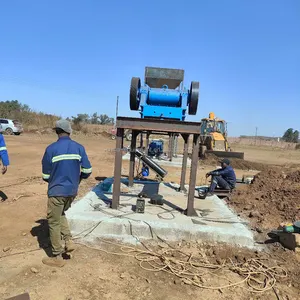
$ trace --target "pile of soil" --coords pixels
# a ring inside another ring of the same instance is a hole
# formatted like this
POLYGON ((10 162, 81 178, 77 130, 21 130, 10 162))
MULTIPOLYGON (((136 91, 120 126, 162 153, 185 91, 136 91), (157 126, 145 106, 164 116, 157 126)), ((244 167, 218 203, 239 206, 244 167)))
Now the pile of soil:
POLYGON ((300 170, 292 171, 284 171, 274 167, 269 167, 268 170, 260 172, 255 178, 253 184, 239 188, 234 191, 230 205, 243 216, 249 218, 252 226, 257 229, 258 232, 277 228, 281 222, 293 222, 300 219, 300 204, 299 200, 300 180, 300 170))
MULTIPOLYGON (((258 163, 240 159, 234 158, 232 158, 230 159, 231 165, 234 169, 249 170, 247 171, 252 170, 263 171, 269 169, 269 166, 264 164, 258 163)), ((216 156, 213 154, 208 154, 206 158, 203 160, 203 164, 206 165, 219 165, 220 158, 216 156)))

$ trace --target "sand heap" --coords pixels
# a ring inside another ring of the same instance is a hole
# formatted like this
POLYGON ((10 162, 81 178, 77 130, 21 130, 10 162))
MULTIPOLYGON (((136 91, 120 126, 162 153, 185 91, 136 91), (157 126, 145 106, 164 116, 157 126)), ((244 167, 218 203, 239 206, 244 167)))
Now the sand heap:
POLYGON ((277 168, 271 168, 261 172, 257 175, 253 184, 236 190, 233 195, 230 205, 243 216, 249 217, 253 226, 263 230, 276 228, 281 222, 292 222, 296 220, 300 220, 300 170, 292 171, 283 171, 277 168))
MULTIPOLYGON (((234 169, 249 170, 254 170, 261 171, 269 169, 269 166, 265 164, 258 163, 240 159, 234 158, 230 158, 231 164, 231 165, 234 169)), ((217 165, 221 164, 219 162, 221 158, 218 157, 213 154, 208 154, 206 158, 207 159, 201 160, 202 164, 207 165, 217 165)))

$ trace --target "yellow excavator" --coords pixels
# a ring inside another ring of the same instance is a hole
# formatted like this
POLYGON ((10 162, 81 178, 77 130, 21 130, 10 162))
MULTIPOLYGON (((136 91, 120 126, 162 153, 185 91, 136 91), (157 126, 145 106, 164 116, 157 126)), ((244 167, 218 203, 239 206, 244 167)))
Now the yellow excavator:
POLYGON ((230 149, 227 138, 227 126, 226 121, 215 117, 215 113, 211 112, 208 117, 201 120, 201 127, 200 147, 199 154, 200 158, 205 158, 206 154, 211 153, 219 157, 225 158, 235 158, 244 159, 244 152, 234 152, 230 149))

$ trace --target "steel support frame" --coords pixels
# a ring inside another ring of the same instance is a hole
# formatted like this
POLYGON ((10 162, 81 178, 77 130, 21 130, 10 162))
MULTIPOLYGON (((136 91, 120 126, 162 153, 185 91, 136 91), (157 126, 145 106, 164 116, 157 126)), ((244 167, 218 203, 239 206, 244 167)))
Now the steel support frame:
POLYGON ((185 186, 186 173, 187 165, 188 156, 189 138, 189 134, 182 134, 182 136, 184 140, 184 144, 183 157, 181 173, 180 188, 181 191, 186 191, 185 186))
POLYGON ((172 133, 170 133, 169 138, 168 153, 169 162, 170 161, 174 160, 173 159, 174 142, 174 134, 172 133))
POLYGON ((113 194, 111 208, 114 209, 118 209, 119 204, 120 192, 121 179, 122 165, 122 155, 124 132, 124 128, 117 128, 116 140, 115 159, 114 177, 113 194))
MULTIPOLYGON (((194 198, 195 192, 199 150, 200 130, 201 123, 197 122, 187 122, 168 120, 162 120, 144 119, 136 118, 118 117, 116 123, 117 130, 114 175, 114 184, 112 202, 111 208, 117 209, 119 205, 121 180, 122 160, 123 139, 124 129, 132 129, 132 138, 130 150, 130 162, 129 185, 133 185, 135 164, 135 157, 134 152, 136 148, 136 141, 137 135, 141 132, 147 132, 146 146, 148 146, 150 133, 162 132, 169 133, 170 137, 170 140, 174 140, 174 134, 181 134, 184 139, 183 161, 181 174, 180 189, 184 190, 185 179, 186 175, 188 152, 188 144, 189 136, 193 135, 193 141, 192 158, 190 172, 189 189, 187 205, 185 212, 186 216, 195 216, 197 214, 194 208, 194 198)), ((171 147, 171 152, 173 152, 173 147, 171 147)))
POLYGON ((135 157, 136 145, 137 137, 139 133, 139 131, 133 130, 132 133, 132 137, 130 151, 130 158, 129 175, 129 186, 132 187, 133 185, 134 178, 135 162, 135 157))

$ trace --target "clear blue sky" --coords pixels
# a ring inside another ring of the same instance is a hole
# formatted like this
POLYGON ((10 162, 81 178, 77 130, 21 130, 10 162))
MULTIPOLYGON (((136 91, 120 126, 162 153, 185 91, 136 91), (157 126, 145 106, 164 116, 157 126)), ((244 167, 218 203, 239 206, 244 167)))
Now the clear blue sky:
POLYGON ((188 87, 191 81, 200 81, 201 91, 197 116, 187 118, 192 121, 200 120, 212 111, 229 122, 229 135, 254 134, 256 125, 260 135, 281 135, 287 127, 300 128, 300 0, 231 0, 199 1, 154 0, 150 1, 50 0, 8 0, 0 2, 0 100, 16 99, 31 106, 35 110, 69 116, 79 113, 105 113, 114 117, 116 96, 120 96, 119 116, 139 116, 137 112, 131 112, 129 108, 129 88, 132 75, 143 78, 144 66, 153 66, 185 69, 185 81, 188 87))

